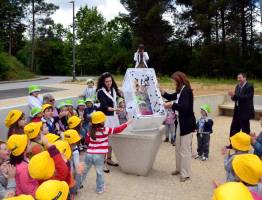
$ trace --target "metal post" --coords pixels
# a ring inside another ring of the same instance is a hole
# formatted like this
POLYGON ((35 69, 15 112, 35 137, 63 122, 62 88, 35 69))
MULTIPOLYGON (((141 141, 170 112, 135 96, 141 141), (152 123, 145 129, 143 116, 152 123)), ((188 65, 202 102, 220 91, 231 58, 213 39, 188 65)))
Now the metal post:
POLYGON ((262 22, 262 0, 260 0, 260 5, 261 17, 261 24, 262 22))
POLYGON ((72 3, 73 7, 73 60, 72 71, 73 81, 77 80, 76 79, 75 63, 75 2, 73 1, 68 2, 71 3, 72 3))

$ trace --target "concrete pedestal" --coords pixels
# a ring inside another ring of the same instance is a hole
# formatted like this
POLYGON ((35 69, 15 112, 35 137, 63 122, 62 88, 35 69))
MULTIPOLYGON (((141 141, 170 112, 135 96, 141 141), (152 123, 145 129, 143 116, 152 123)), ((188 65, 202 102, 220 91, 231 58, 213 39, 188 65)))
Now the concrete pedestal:
POLYGON ((152 168, 154 162, 160 145, 162 140, 162 135, 164 134, 165 128, 164 126, 161 126, 159 130, 153 130, 149 131, 137 132, 126 131, 125 133, 117 135, 111 135, 111 142, 113 149, 115 155, 118 161, 121 170, 128 174, 132 174, 137 175, 146 176, 152 168))

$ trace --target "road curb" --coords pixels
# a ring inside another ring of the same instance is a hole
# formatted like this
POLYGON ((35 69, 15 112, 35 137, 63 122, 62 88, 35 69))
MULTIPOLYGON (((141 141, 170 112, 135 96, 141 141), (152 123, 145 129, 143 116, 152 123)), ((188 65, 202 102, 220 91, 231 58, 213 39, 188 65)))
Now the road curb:
POLYGON ((47 77, 39 77, 37 78, 30 79, 18 80, 4 81, 0 81, 0 84, 14 83, 25 82, 36 81, 50 79, 47 77))

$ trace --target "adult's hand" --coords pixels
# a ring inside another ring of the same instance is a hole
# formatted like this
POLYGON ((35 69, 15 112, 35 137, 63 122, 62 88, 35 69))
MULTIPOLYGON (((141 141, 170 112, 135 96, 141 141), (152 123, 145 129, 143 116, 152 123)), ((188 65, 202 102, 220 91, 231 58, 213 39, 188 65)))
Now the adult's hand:
POLYGON ((231 91, 229 91, 228 94, 231 98, 232 97, 235 95, 235 92, 231 91))
POLYGON ((167 109, 171 109, 173 105, 173 103, 172 102, 168 102, 164 104, 164 107, 167 109))

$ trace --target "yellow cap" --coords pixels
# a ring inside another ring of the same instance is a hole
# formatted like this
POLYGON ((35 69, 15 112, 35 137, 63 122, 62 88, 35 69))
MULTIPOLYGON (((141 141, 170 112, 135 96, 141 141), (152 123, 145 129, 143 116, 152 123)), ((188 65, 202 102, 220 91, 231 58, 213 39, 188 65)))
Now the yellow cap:
POLYGON ((39 134, 41 130, 42 124, 42 122, 32 122, 28 124, 24 127, 24 132, 28 137, 29 139, 33 139, 37 137, 39 134))
POLYGON ((56 141, 60 139, 61 138, 57 135, 50 133, 49 133, 45 135, 46 138, 50 144, 54 144, 56 141))
POLYGON ((42 111, 43 113, 46 109, 50 108, 52 108, 54 107, 50 104, 45 104, 43 105, 42 106, 42 111))
POLYGON ((11 151, 12 155, 17 156, 19 156, 25 152, 28 142, 28 140, 27 135, 23 134, 13 134, 15 135, 11 135, 7 141, 7 148, 11 151))
POLYGON ((244 184, 239 182, 228 182, 226 183, 221 185, 217 188, 214 191, 212 200, 253 200, 252 194, 244 184))
POLYGON ((240 151, 249 151, 251 148, 251 138, 248 134, 241 132, 240 132, 236 134, 230 138, 231 143, 233 148, 240 151))
POLYGON ((14 197, 6 198, 3 200, 34 200, 34 198, 30 195, 21 195, 14 197))
POLYGON ((68 125, 70 129, 72 129, 76 127, 81 123, 81 119, 80 118, 76 116, 73 116, 69 118, 68 121, 68 125))
POLYGON ((91 116, 92 125, 93 124, 98 124, 102 123, 106 121, 106 116, 103 112, 99 111, 94 112, 91 116))
POLYGON ((7 128, 10 128, 10 126, 17 122, 22 115, 23 113, 19 110, 13 110, 9 111, 9 112, 5 119, 5 124, 7 128))
POLYGON ((64 132, 64 140, 68 142, 70 145, 73 144, 74 144, 80 141, 81 139, 81 138, 76 130, 73 130, 71 129, 64 132))
POLYGON ((69 146, 68 142, 60 140, 59 140, 54 143, 54 144, 61 154, 63 154, 66 158, 68 160, 71 158, 72 152, 70 145, 69 146))
POLYGON ((260 180, 260 179, 262 176, 262 162, 258 156, 253 154, 244 154, 240 155, 236 155, 233 160, 232 163, 233 169, 235 173, 241 180, 242 181, 251 185, 257 185, 260 180))
POLYGON ((35 197, 38 200, 66 200, 68 196, 69 192, 69 187, 67 183, 63 181, 54 180, 50 180, 41 184, 38 188, 36 192, 35 197))
POLYGON ((54 176, 55 170, 55 164, 53 159, 52 159, 47 151, 44 151, 32 157, 29 163, 28 168, 30 176, 34 179, 41 180, 45 180, 49 179, 54 176))

